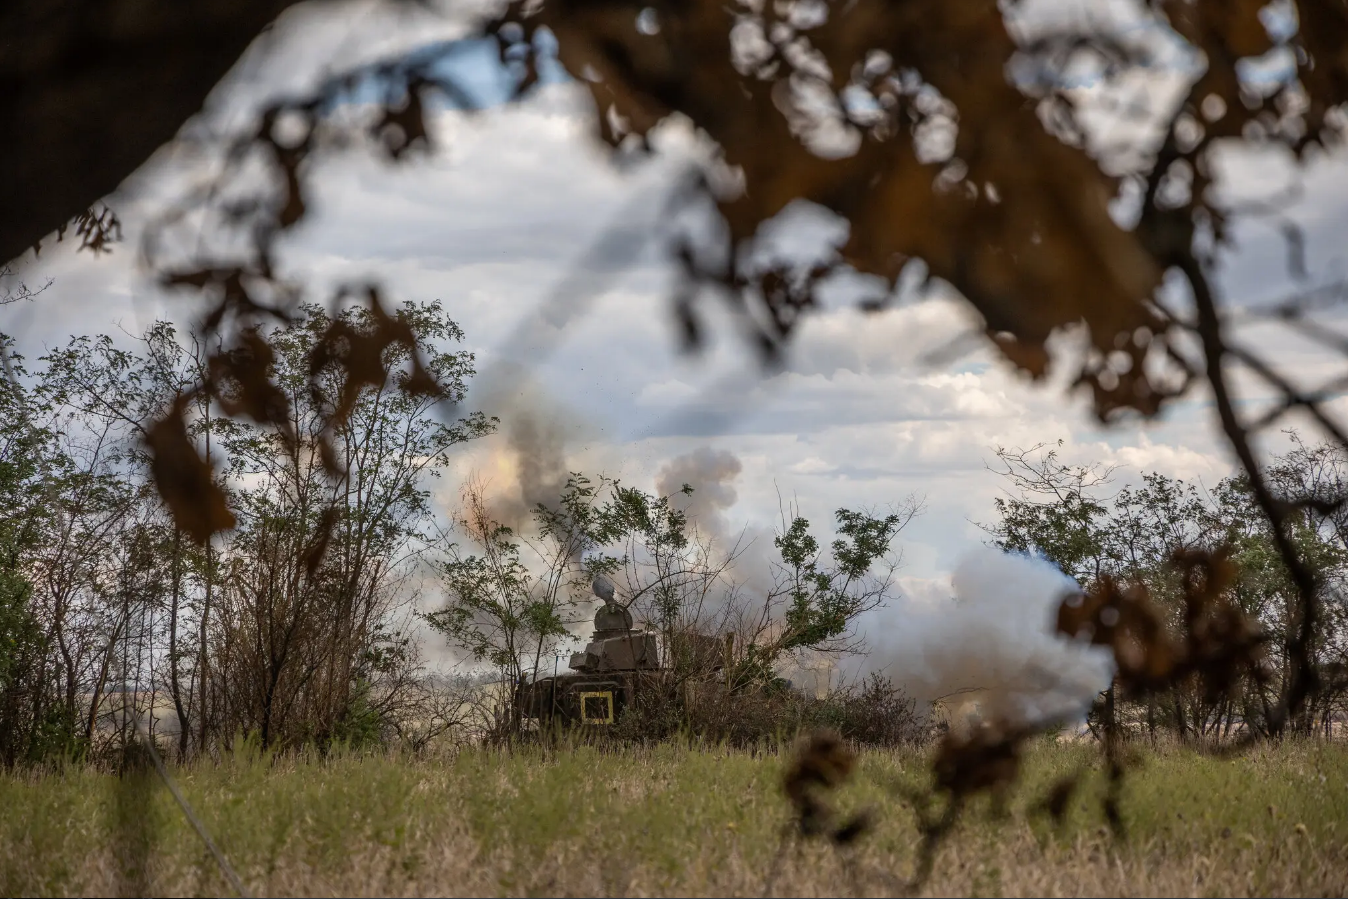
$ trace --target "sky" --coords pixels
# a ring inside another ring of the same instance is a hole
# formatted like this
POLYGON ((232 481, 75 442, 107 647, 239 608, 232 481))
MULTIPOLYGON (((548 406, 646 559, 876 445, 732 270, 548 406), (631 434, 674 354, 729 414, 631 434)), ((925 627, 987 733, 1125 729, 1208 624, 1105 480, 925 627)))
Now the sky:
MULTIPOLYGON (((490 55, 470 47, 456 69, 489 109, 471 116, 445 109, 433 123, 439 149, 433 157, 390 168, 361 151, 326 160, 314 171, 314 212, 284 244, 283 266, 314 284, 313 299, 341 280, 378 279, 395 299, 442 300, 478 357, 479 373, 467 404, 503 418, 502 434, 466 449, 456 460, 455 475, 479 474, 502 485, 512 479, 511 428, 527 419, 566 469, 605 474, 654 490, 664 469, 698 472, 686 456, 736 458, 740 465, 716 465, 705 488, 730 531, 744 526, 763 540, 788 502, 825 530, 838 507, 877 509, 921 497, 925 510, 900 536, 900 586, 912 597, 949 595, 951 570, 984 540, 1002 482, 988 468, 997 446, 1024 447, 1062 440, 1065 460, 1118 466, 1119 486, 1151 470, 1212 485, 1230 471, 1230 457, 1214 431, 1212 409, 1200 391, 1175 404, 1158 421, 1101 428, 1061 377, 1033 385, 980 345, 953 360, 929 361, 928 352, 979 328, 961 299, 939 288, 880 314, 864 315, 850 306, 847 286, 802 326, 781 372, 766 377, 724 314, 703 355, 681 354, 668 302, 674 275, 658 243, 641 235, 657 224, 675 178, 708 149, 678 122, 660 129, 655 159, 632 167, 615 166, 584 121, 589 98, 575 85, 556 78, 519 106, 494 106, 501 82, 490 55), (617 222, 625 222, 622 265, 593 266, 588 257, 617 222)), ((93 258, 60 244, 23 263, 20 273, 28 283, 54 282, 36 302, 0 309, 0 330, 14 335, 30 358, 77 332, 138 332, 159 316, 190 324, 192 301, 163 295, 139 268, 138 227, 201 166, 180 149, 156 156, 113 199, 129 238, 111 257, 93 258)), ((311 85, 339 61, 363 60, 464 32, 463 22, 361 1, 326 15, 296 9, 255 47, 210 100, 209 127, 227 132, 265 97, 311 85)), ((1301 173, 1302 193, 1285 215, 1306 231, 1308 264, 1315 280, 1343 277, 1342 235, 1348 225, 1348 185, 1342 155, 1318 158, 1301 173)), ((1257 304, 1288 292, 1284 248, 1275 224, 1244 228, 1223 255, 1219 280, 1233 305, 1257 304)), ((845 225, 816 208, 792 207, 773 226, 772 242, 802 257, 845 238, 845 225)), ((1220 161, 1224 189, 1252 198, 1275 195, 1293 176, 1284 159, 1229 154, 1220 161)), ((1332 359, 1284 334, 1262 331, 1251 337, 1309 383, 1332 372, 1332 359)), ((1178 60, 1135 89, 1164 98, 1186 63, 1178 60)), ((437 498, 446 509, 454 502, 455 478, 449 478, 437 498)))

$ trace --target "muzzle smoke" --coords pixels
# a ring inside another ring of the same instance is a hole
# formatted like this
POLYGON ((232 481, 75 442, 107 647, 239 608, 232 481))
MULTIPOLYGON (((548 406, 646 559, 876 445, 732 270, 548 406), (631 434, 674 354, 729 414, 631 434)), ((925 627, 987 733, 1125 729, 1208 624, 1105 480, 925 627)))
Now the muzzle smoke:
POLYGON ((1101 691, 1108 689, 1115 669, 1109 651, 1057 635, 1054 631, 1056 610, 1065 596, 1080 589, 1076 582, 1045 561, 983 547, 966 555, 952 575, 953 599, 933 602, 905 601, 880 610, 861 624, 872 650, 860 673, 879 672, 907 690, 924 709, 934 702, 944 706, 954 722, 972 716, 1013 725, 1033 725, 1080 720, 1101 691))

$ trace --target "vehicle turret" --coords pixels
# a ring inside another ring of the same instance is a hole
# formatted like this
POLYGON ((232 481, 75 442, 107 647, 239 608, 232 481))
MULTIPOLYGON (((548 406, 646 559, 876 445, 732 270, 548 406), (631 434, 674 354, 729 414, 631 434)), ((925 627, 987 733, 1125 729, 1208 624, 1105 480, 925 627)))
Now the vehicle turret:
POLYGON ((612 589, 606 580, 595 578, 594 593, 606 602, 597 610, 594 619, 594 630, 590 641, 582 651, 572 654, 569 665, 572 670, 589 673, 660 668, 657 636, 652 633, 634 630, 632 617, 629 611, 612 601, 612 589))

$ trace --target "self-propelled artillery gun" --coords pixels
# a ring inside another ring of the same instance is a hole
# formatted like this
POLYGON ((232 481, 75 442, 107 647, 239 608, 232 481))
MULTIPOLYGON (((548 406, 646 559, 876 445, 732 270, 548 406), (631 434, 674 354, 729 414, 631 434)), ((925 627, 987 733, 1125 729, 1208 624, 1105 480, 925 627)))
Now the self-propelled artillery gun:
POLYGON ((683 679, 676 677, 675 665, 662 665, 660 636, 651 630, 634 628, 631 612, 615 601, 613 585, 601 576, 592 583, 593 593, 603 602, 594 615, 594 630, 585 648, 571 655, 567 671, 522 681, 515 690, 515 706, 521 718, 537 720, 543 726, 559 724, 611 725, 644 694, 675 687, 677 680, 709 676, 723 668, 730 645, 715 637, 693 634, 679 636, 674 647, 683 679))

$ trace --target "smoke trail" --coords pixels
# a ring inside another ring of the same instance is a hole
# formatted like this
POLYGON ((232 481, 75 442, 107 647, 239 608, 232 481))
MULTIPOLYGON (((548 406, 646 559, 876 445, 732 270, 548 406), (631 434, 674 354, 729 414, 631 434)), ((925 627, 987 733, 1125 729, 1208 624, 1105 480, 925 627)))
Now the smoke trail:
POLYGON ((1114 664, 1107 650, 1064 639, 1053 632, 1056 609, 1064 596, 1080 587, 1049 563, 984 547, 965 556, 952 575, 953 600, 929 602, 907 601, 882 609, 861 624, 873 649, 858 673, 879 672, 907 690, 921 706, 940 699, 954 715, 971 713, 1017 725, 1081 719, 1099 693, 1110 686, 1114 664))
MULTIPOLYGON (((742 594, 763 595, 773 588, 773 566, 777 559, 773 539, 776 533, 772 527, 754 524, 735 526, 725 514, 738 500, 735 483, 743 470, 743 462, 731 451, 701 447, 693 451, 671 459, 662 466, 656 478, 656 490, 659 495, 670 496, 673 506, 688 515, 690 523, 701 536, 708 539, 713 563, 728 562, 725 573, 742 594), (685 483, 694 489, 690 496, 680 490, 685 483)), ((704 612, 712 619, 723 611, 730 596, 712 593, 703 601, 704 612)))

